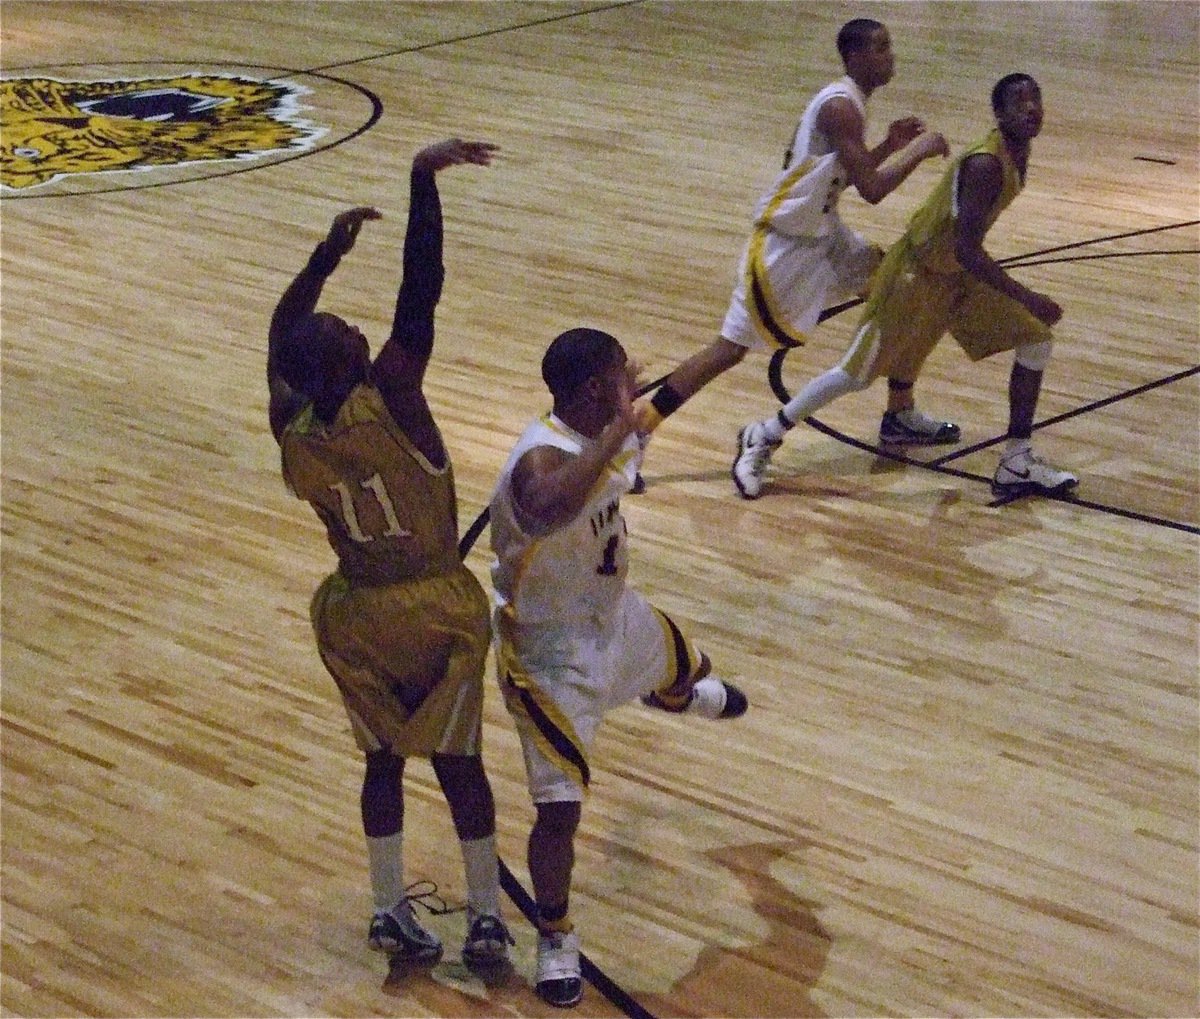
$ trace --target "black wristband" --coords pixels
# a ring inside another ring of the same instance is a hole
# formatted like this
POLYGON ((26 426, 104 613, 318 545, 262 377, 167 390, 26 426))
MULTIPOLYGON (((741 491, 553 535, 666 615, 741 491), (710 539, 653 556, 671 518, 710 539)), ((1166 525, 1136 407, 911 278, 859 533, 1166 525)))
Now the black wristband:
POLYGON ((658 413, 664 419, 677 410, 685 402, 682 396, 668 383, 664 383, 655 393, 650 402, 652 406, 658 413))

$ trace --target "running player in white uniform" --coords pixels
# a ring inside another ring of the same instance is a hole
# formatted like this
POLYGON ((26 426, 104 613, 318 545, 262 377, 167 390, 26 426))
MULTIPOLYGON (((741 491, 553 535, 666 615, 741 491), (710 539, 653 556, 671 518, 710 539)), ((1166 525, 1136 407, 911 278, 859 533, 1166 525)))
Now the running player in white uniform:
MULTIPOLYGON (((946 142, 940 133, 927 132, 918 117, 905 117, 890 124, 885 139, 871 150, 866 147, 866 104, 872 93, 892 79, 895 63, 887 27, 872 19, 855 19, 842 26, 836 42, 847 75, 822 89, 808 105, 785 157, 783 171, 756 204, 753 231, 743 253, 738 281, 718 338, 677 366, 653 397, 640 427, 648 433, 715 377, 741 362, 750 347, 776 349, 803 344, 829 302, 864 291, 882 252, 842 222, 838 210, 839 195, 851 185, 872 205, 888 195, 925 159, 949 153, 946 142)), ((955 441, 953 426, 904 412, 897 418, 889 413, 885 425, 895 442, 955 441)), ((906 411, 905 393, 889 397, 889 411, 906 411)))
POLYGON ((554 399, 554 411, 527 427, 502 470, 490 507, 496 655, 499 683, 520 735, 537 818, 528 842, 528 864, 538 911, 537 993, 554 1006, 574 1006, 582 995, 578 938, 568 914, 574 838, 590 773, 589 752, 602 717, 610 709, 640 697, 650 706, 712 718, 735 718, 747 709, 746 697, 734 686, 709 676, 710 663, 667 616, 627 586, 627 530, 619 502, 635 479, 642 453, 632 402, 636 369, 614 337, 594 329, 572 329, 556 338, 543 358, 542 373, 554 399))

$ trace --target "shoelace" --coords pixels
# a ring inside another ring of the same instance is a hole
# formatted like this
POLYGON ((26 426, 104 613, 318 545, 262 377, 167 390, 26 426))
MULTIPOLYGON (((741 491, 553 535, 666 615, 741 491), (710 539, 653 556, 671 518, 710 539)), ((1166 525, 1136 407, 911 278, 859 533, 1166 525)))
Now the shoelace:
POLYGON ((455 907, 449 906, 439 894, 437 884, 431 880, 426 879, 414 882, 405 888, 404 901, 411 906, 419 905, 432 915, 445 915, 465 911, 466 905, 455 907))

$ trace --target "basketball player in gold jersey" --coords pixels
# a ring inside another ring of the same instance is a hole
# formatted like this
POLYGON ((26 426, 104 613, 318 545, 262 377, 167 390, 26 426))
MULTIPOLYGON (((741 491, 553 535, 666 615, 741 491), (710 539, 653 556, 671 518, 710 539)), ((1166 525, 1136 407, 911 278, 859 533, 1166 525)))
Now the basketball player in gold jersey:
POLYGON ((353 246, 363 222, 381 217, 373 207, 342 211, 275 308, 269 335, 270 426, 281 448, 283 477, 296 495, 312 504, 338 557, 338 569, 321 584, 312 601, 311 616, 320 656, 338 686, 366 764, 360 805, 375 907, 368 934, 370 946, 411 962, 432 962, 441 956, 441 942, 417 922, 402 880, 403 771, 409 756, 429 757, 449 806, 465 864, 468 903, 464 962, 483 965, 503 963, 511 937, 500 917, 493 795, 481 762, 482 677, 490 636, 488 599, 457 553, 456 499, 450 459, 421 387, 434 339, 434 314, 443 283, 441 208, 435 173, 458 164, 489 165, 496 150, 492 144, 451 139, 423 149, 413 158, 403 272, 390 336, 373 361, 364 334, 333 314, 314 312, 325 281, 353 246))
POLYGON ((928 354, 948 330, 973 361, 1007 350, 1015 351, 1009 386, 1009 422, 1006 445, 993 478, 994 493, 1002 497, 1035 492, 1063 492, 1078 484, 1075 475, 1046 464, 1031 451, 1032 426, 1044 370, 1051 357, 1052 327, 1062 316, 1062 308, 1050 298, 1023 285, 1006 273, 982 247, 986 232, 1024 187, 1032 139, 1040 133, 1043 120, 1042 96, 1037 82, 1025 73, 1005 75, 993 88, 991 98, 996 127, 954 161, 924 204, 914 214, 904 235, 888 252, 874 282, 852 345, 840 364, 811 381, 775 416, 750 424, 743 431, 742 447, 753 446, 760 452, 754 459, 741 454, 732 467, 738 490, 746 498, 757 498, 770 454, 781 444, 784 432, 841 395, 865 388, 882 375, 910 391, 928 354))

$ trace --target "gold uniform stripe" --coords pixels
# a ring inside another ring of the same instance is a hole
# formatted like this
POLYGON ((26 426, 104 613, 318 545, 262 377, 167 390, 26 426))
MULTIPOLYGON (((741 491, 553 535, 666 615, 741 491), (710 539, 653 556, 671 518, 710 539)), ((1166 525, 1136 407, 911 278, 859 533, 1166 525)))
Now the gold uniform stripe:
POLYGON ((590 781, 590 770, 582 744, 570 721, 520 664, 512 647, 504 637, 502 631, 497 663, 506 702, 519 729, 533 739, 538 749, 572 781, 586 791, 590 781))
POLYGON ((691 692, 683 695, 666 693, 680 681, 690 678, 698 670, 701 659, 694 652, 678 627, 666 614, 651 606, 654 614, 663 630, 667 656, 667 669, 662 681, 655 693, 668 708, 683 708, 691 692))
POLYGON ((802 345, 809 339, 806 333, 790 330, 786 325, 786 316, 781 314, 779 302, 771 288, 763 256, 770 220, 795 183, 813 168, 815 160, 810 157, 799 164, 784 178, 753 229, 746 269, 746 300, 756 328, 766 344, 776 350, 802 345))

